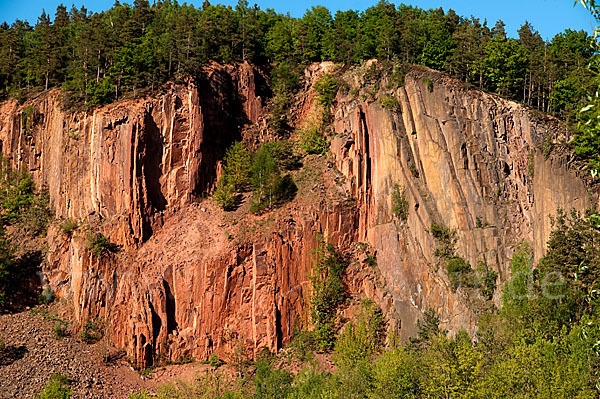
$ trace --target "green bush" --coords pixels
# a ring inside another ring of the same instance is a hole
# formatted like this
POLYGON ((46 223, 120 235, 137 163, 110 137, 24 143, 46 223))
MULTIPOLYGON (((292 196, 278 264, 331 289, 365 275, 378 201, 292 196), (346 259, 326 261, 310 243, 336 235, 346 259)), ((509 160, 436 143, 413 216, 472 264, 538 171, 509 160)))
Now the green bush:
POLYGON ((355 319, 355 321, 350 321, 338 337, 335 344, 334 359, 337 366, 341 368, 350 369, 357 367, 360 363, 367 362, 371 362, 373 356, 377 354, 381 349, 383 344, 384 326, 383 316, 381 310, 370 300, 366 300, 362 302, 362 309, 355 319))
POLYGON ((213 197, 217 203, 226 211, 234 210, 238 204, 239 197, 238 192, 245 191, 249 185, 251 180, 252 155, 244 146, 241 142, 236 142, 227 149, 223 162, 224 164, 223 170, 224 170, 223 176, 218 181, 213 197))
POLYGON ((87 249, 96 257, 101 257, 109 254, 118 252, 119 247, 115 244, 111 243, 109 239, 101 233, 95 233, 90 230, 87 235, 87 249))
POLYGON ((382 95, 379 100, 380 103, 382 107, 392 111, 396 111, 400 108, 400 104, 396 97, 388 95, 382 95))
POLYGON ((68 236, 71 236, 74 231, 78 228, 78 223, 72 218, 66 218, 68 219, 64 219, 60 225, 60 227, 63 233, 68 236))
POLYGON ((307 154, 317 154, 322 155, 326 153, 328 149, 329 145, 328 141, 323 135, 318 127, 314 126, 307 126, 301 131, 300 138, 300 142, 303 149, 307 154))
POLYGON ((292 392, 292 377, 291 373, 285 370, 276 368, 267 360, 262 360, 256 364, 256 375, 254 380, 255 390, 253 398, 258 399, 285 398, 292 392))
POLYGON ((311 319, 315 329, 315 344, 317 351, 328 351, 335 345, 335 336, 337 329, 337 309, 344 302, 346 295, 346 288, 342 277, 347 266, 347 262, 343 258, 335 249, 333 245, 322 242, 316 251, 317 258, 315 269, 311 276, 312 290, 312 297, 310 303, 311 307, 310 309, 311 319))
POLYGON ((435 255, 441 258, 449 258, 455 255, 455 245, 457 240, 455 231, 442 224, 434 223, 430 226, 430 231, 437 242, 438 246, 435 251, 435 255))
POLYGON ((292 341, 290 345, 294 351, 295 356, 302 361, 309 361, 312 357, 312 352, 317 349, 316 343, 316 339, 315 335, 313 331, 300 330, 294 332, 292 341))
POLYGON ((450 280, 452 289, 456 290, 459 287, 473 287, 475 283, 474 278, 474 274, 473 270, 468 262, 462 258, 458 256, 453 256, 447 260, 446 265, 446 270, 450 280))
POLYGON ((389 78, 388 85, 388 89, 395 89, 404 86, 405 76, 409 69, 404 65, 394 65, 394 69, 389 78))
POLYGON ((488 300, 492 300, 496 287, 496 283, 498 276, 498 274, 492 270, 490 270, 485 261, 480 261, 478 267, 478 276, 480 288, 480 292, 483 297, 488 300))
POLYGON ((79 337, 81 341, 87 344, 93 344, 99 341, 103 336, 102 326, 98 320, 88 320, 84 325, 80 332, 79 337))
POLYGON ((70 399, 72 396, 72 391, 70 387, 71 382, 68 375, 54 374, 48 382, 45 387, 43 391, 36 395, 36 399, 70 399))
POLYGON ((115 86, 113 83, 111 78, 107 76, 98 83, 94 80, 89 80, 87 87, 86 94, 90 97, 89 102, 90 105, 100 105, 105 104, 111 102, 114 91, 115 86))
POLYGON ((600 175, 600 154, 598 150, 600 147, 600 96, 597 92, 594 97, 588 100, 588 104, 579 111, 579 120, 577 126, 577 133, 571 142, 574 154, 587 163, 592 170, 595 176, 600 175))
POLYGON ((434 89, 433 81, 428 77, 424 77, 423 80, 423 82, 426 86, 429 92, 432 93, 434 89))
POLYGON ((372 386, 373 386, 371 398, 385 399, 408 398, 423 398, 419 383, 419 373, 420 365, 413 355, 400 346, 384 353, 375 361, 372 386))
POLYGON ((40 294, 38 298, 38 302, 41 304, 45 304, 45 305, 49 304, 53 302, 55 298, 55 294, 54 293, 50 286, 46 286, 42 293, 40 294))
POLYGON ((50 208, 49 199, 49 194, 45 191, 34 194, 28 206, 22 210, 19 219, 19 225, 23 227, 25 231, 36 236, 39 236, 45 234, 48 225, 53 217, 53 213, 50 208))
POLYGON ((404 189, 401 189, 396 183, 392 189, 392 200, 393 212, 395 216, 404 221, 408 218, 409 206, 408 200, 406 199, 406 195, 404 189))
POLYGON ((53 329, 54 336, 56 339, 60 339, 67 336, 68 334, 68 325, 65 321, 61 320, 56 320, 53 329))
POLYGON ((216 353, 212 353, 209 360, 209 365, 216 368, 220 366, 222 363, 217 354, 216 353))
POLYGON ((293 199, 297 192, 297 188, 292 178, 289 174, 282 177, 277 162, 272 153, 272 147, 268 146, 261 146, 254 158, 252 166, 252 177, 253 197, 250 211, 255 213, 260 212, 268 208, 271 209, 293 199))
POLYGON ((300 165, 301 157, 295 153, 294 144, 289 140, 282 140, 278 141, 274 141, 266 143, 263 145, 269 153, 270 152, 273 158, 276 162, 279 167, 288 170, 296 169, 300 165))
POLYGON ((232 184, 228 184, 225 177, 221 177, 217 183, 217 186, 213 194, 213 198, 222 209, 227 211, 235 209, 237 202, 237 196, 235 192, 234 186, 232 184))
POLYGON ((145 390, 143 390, 139 393, 131 393, 128 395, 128 399, 150 399, 153 397, 145 390))
POLYGON ((241 142, 234 142, 226 151, 224 162, 224 174, 226 177, 226 182, 230 185, 237 191, 245 189, 250 183, 252 160, 252 155, 244 146, 241 142))
POLYGON ((0 158, 0 198, 1 216, 4 224, 11 224, 17 222, 22 214, 27 210, 35 196, 35 186, 32 178, 27 172, 15 172, 10 166, 7 160, 0 158))
POLYGON ((440 322, 440 317, 434 310, 430 308, 423 313, 423 318, 424 319, 417 321, 417 333, 416 337, 410 337, 409 342, 408 349, 412 351, 422 351, 430 347, 434 338, 441 334, 446 334, 446 331, 442 331, 439 326, 440 322))
POLYGON ((338 88, 338 80, 328 73, 323 73, 314 86, 315 91, 318 93, 317 97, 322 107, 326 110, 330 108, 334 101, 337 94, 338 88))

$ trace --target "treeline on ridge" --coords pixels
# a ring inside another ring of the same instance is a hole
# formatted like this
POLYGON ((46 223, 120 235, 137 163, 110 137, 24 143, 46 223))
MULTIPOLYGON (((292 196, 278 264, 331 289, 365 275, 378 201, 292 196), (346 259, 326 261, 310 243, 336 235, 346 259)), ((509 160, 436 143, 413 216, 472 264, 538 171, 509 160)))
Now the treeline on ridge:
POLYGON ((301 19, 279 14, 271 9, 264 10, 240 0, 236 7, 213 5, 206 0, 201 7, 169 1, 156 1, 151 7, 147 0, 135 0, 132 6, 116 1, 111 9, 98 13, 59 5, 53 19, 44 11, 34 26, 20 20, 0 25, 0 93, 22 99, 29 89, 63 87, 71 93, 72 103, 92 105, 110 102, 141 89, 155 90, 166 81, 196 74, 209 59, 220 62, 247 61, 280 72, 297 73, 307 63, 325 60, 347 63, 358 63, 368 58, 394 59, 406 63, 420 64, 442 71, 482 88, 564 117, 571 116, 594 81, 587 67, 594 53, 591 37, 584 31, 565 30, 546 43, 527 21, 519 31, 519 39, 508 38, 501 20, 492 27, 476 18, 463 18, 450 9, 446 14, 441 8, 428 10, 402 4, 397 6, 384 0, 364 11, 337 11, 334 16, 325 6, 311 7, 301 19))

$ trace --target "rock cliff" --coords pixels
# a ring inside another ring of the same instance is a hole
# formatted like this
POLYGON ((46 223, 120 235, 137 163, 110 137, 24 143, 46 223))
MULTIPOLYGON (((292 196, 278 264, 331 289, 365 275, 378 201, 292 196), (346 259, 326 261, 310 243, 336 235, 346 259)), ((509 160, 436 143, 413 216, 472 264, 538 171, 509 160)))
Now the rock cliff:
MULTIPOLYGON (((536 117, 519 104, 466 87, 458 81, 424 68, 412 68, 404 77, 404 85, 397 87, 389 84, 390 76, 379 82, 380 91, 369 99, 369 85, 361 77, 378 68, 377 62, 371 62, 345 75, 349 87, 363 88, 358 92, 339 96, 334 125, 335 135, 331 147, 337 166, 346 178, 346 187, 360 203, 359 239, 367 241, 377 249, 377 262, 393 300, 392 313, 403 323, 403 335, 414 333, 415 322, 428 307, 441 313, 443 323, 452 328, 458 326, 475 331, 474 309, 463 293, 451 291, 446 273, 435 255, 437 244, 429 230, 432 223, 443 224, 457 232, 457 253, 475 267, 482 261, 499 274, 499 284, 509 279, 509 260, 516 245, 525 240, 531 245, 536 259, 543 255, 547 238, 551 230, 550 217, 559 208, 585 210, 598 201, 575 171, 568 169, 565 158, 543 149, 545 144, 564 141, 557 119, 536 117), (406 221, 401 221, 393 216, 392 191, 394 185, 403 188, 410 206, 406 221)), ((501 292, 496 290, 497 304, 501 292)))
MULTIPOLYGON (((434 253, 436 243, 429 231, 432 222, 443 223, 458 232, 458 253, 474 265, 483 260, 506 281, 511 251, 520 240, 530 242, 539 258, 550 229, 548 217, 559 207, 583 209, 598 200, 559 155, 545 156, 540 149, 544 140, 558 139, 558 122, 545 118, 534 118, 523 106, 474 90, 463 88, 458 82, 428 70, 415 68, 405 75, 403 85, 366 98, 360 68, 344 73, 348 86, 362 89, 337 93, 330 153, 327 158, 310 156, 295 176, 300 190, 296 200, 263 216, 249 215, 244 207, 229 215, 204 196, 212 190, 226 146, 242 137, 245 126, 263 123, 268 85, 263 75, 248 64, 221 66, 213 63, 195 80, 169 86, 152 98, 126 100, 85 112, 63 111, 59 91, 50 91, 21 105, 9 100, 0 105, 0 137, 2 153, 16 166, 29 169, 38 185, 47 187, 56 217, 77 219, 81 227, 73 234, 66 234, 56 225, 48 231, 48 257, 44 272, 56 294, 72 303, 78 324, 97 318, 104 320, 107 340, 117 348, 124 348, 133 363, 143 368, 158 360, 206 359, 214 352, 225 358, 241 350, 251 357, 263 348, 276 351, 289 342, 294 329, 306 326, 311 267, 319 233, 343 250, 351 250, 355 242, 367 242, 377 255, 376 271, 360 261, 349 268, 347 277, 352 293, 375 298, 402 336, 412 335, 421 313, 429 307, 439 312, 446 328, 474 330, 476 314, 464 292, 450 290, 447 277, 434 253), (99 230, 122 248, 117 254, 97 258, 88 248, 88 235, 99 230), (396 184, 404 188, 410 207, 406 221, 394 217, 391 190, 396 184), (392 106, 382 106, 382 95, 393 98, 392 106)), ((314 108, 312 83, 333 64, 319 64, 307 69, 305 90, 299 97, 298 125, 306 116, 303 110, 314 108)))

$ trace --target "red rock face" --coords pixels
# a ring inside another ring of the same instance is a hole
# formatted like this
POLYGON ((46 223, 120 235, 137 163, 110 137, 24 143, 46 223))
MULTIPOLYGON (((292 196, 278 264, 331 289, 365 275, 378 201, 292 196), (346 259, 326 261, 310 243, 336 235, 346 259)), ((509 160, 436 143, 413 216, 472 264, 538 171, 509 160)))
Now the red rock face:
MULTIPOLYGON (((456 82, 437 76, 432 93, 423 85, 419 69, 406 76, 406 85, 393 92, 400 104, 396 110, 338 95, 331 151, 344 183, 338 188, 357 199, 354 205, 323 197, 318 190, 308 193, 311 201, 296 201, 274 213, 271 221, 260 227, 269 218, 228 221, 210 200, 199 201, 212 188, 226 147, 240 138, 244 125, 258 122, 263 115, 265 78, 248 64, 225 66, 210 64, 195 82, 169 86, 157 97, 123 101, 86 112, 61 111, 58 92, 51 91, 21 106, 11 101, 0 104, 0 137, 3 153, 17 166, 28 168, 39 185, 47 186, 56 217, 73 217, 84 225, 70 238, 54 225, 48 233, 49 253, 45 272, 58 295, 72 301, 78 323, 101 317, 109 342, 125 350, 135 364, 145 368, 157 360, 206 359, 214 352, 226 360, 241 348, 250 358, 263 348, 274 352, 289 342, 294 329, 307 325, 310 275, 318 232, 343 250, 356 241, 369 242, 377 252, 377 268, 386 285, 382 287, 360 264, 350 267, 348 278, 351 291, 374 298, 406 337, 414 332, 415 322, 428 307, 439 311, 447 329, 474 328, 474 316, 461 292, 453 292, 434 254, 435 242, 428 230, 432 222, 442 222, 458 231, 458 253, 475 265, 482 258, 506 280, 511 249, 522 239, 531 242, 539 258, 550 229, 546 216, 560 206, 584 209, 591 201, 583 182, 556 157, 546 158, 535 150, 533 179, 528 173, 529 153, 544 135, 555 132, 553 121, 537 122, 519 105, 477 92, 457 88, 456 82), (118 254, 98 259, 87 249, 86 226, 99 229, 123 249, 118 254), (392 216, 391 190, 394 184, 405 187, 411 208, 405 223, 392 216), (245 241, 232 240, 229 232, 244 221, 256 227, 245 241), (26 106, 33 106, 36 124, 26 133, 20 116, 26 106)), ((314 98, 309 90, 298 114, 305 115, 314 98)), ((310 83, 322 72, 322 65, 307 71, 310 83)))
MULTIPOLYGON (((335 119, 336 136, 331 147, 338 168, 347 178, 347 190, 360 201, 359 239, 367 241, 377 249, 377 261, 393 300, 390 312, 403 322, 402 336, 413 334, 415 322, 426 309, 433 308, 441 315, 442 324, 452 331, 464 327, 475 333, 475 319, 464 293, 451 291, 444 267, 434 254, 437 244, 429 230, 432 223, 441 223, 457 231, 457 253, 475 267, 482 261, 498 273, 502 282, 508 280, 510 258, 515 247, 522 241, 530 242, 537 260, 543 255, 551 228, 549 215, 555 215, 558 208, 585 210, 598 196, 590 196, 584 183, 574 171, 569 171, 559 156, 544 157, 540 145, 546 136, 557 140, 560 129, 557 121, 550 118, 536 120, 520 105, 479 91, 464 89, 460 83, 429 70, 413 69, 405 78, 405 85, 387 93, 398 101, 397 108, 384 107, 379 99, 368 102, 348 96, 339 96, 335 119), (410 206, 407 221, 400 221, 393 215, 392 189, 395 184, 403 188, 410 206), (423 80, 428 75, 433 81, 432 91, 423 80)), ((495 300, 499 304, 501 290, 497 290, 495 300)))

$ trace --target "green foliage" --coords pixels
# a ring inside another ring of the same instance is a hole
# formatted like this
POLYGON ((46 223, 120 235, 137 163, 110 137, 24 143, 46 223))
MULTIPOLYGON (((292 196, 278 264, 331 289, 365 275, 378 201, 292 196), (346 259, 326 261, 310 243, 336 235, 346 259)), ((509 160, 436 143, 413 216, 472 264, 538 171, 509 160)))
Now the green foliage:
MULTIPOLYGON (((445 268, 450 281, 451 288, 455 291, 458 287, 473 288, 480 286, 487 296, 491 287, 493 275, 486 274, 487 280, 482 281, 478 281, 474 271, 469 263, 464 259, 455 253, 456 249, 455 247, 457 239, 455 231, 442 224, 433 223, 430 228, 430 231, 436 240, 438 245, 435 251, 435 255, 442 259, 445 263, 445 268)), ((495 287, 495 277, 492 290, 492 294, 495 287)))
POLYGON ((473 345, 466 331, 460 331, 453 340, 441 334, 433 338, 431 345, 422 355, 422 364, 426 365, 421 377, 421 386, 425 397, 453 397, 472 398, 476 397, 482 364, 482 354, 473 345))
POLYGON ((59 226, 64 234, 68 236, 71 236, 75 230, 79 227, 77 221, 72 218, 67 218, 62 221, 59 226))
POLYGON ((250 182, 252 162, 252 158, 251 154, 244 146, 241 142, 235 142, 226 151, 224 162, 224 171, 227 183, 233 187, 236 191, 243 190, 250 182))
POLYGON ((326 110, 330 108, 334 101, 337 94, 338 88, 338 83, 337 79, 328 73, 324 73, 315 84, 314 87, 315 91, 318 93, 317 97, 322 107, 326 110))
POLYGON ((231 210, 235 209, 240 198, 239 192, 244 191, 251 185, 253 190, 253 195, 251 207, 251 211, 256 213, 279 206, 295 197, 297 189, 291 175, 287 174, 282 176, 280 168, 293 169, 299 162, 299 157, 294 154, 293 145, 288 141, 278 141, 264 144, 253 157, 243 146, 240 142, 235 143, 227 150, 224 162, 224 173, 217 183, 213 198, 225 210, 231 210))
POLYGON ((297 191, 297 188, 290 174, 282 176, 276 159, 273 150, 273 146, 263 145, 257 152, 253 160, 251 172, 252 176, 251 180, 253 189, 253 201, 251 207, 251 212, 261 212, 267 208, 271 209, 293 199, 297 191))
POLYGON ((395 184, 392 189, 392 207, 393 214, 401 220, 405 221, 408 217, 409 205, 404 189, 395 184))
POLYGON ((419 365, 416 358, 402 347, 398 347, 384 353, 374 362, 373 383, 373 388, 369 398, 386 399, 404 398, 409 399, 414 399, 422 397, 421 387, 418 382, 419 370, 419 365))
POLYGON ((381 106, 392 111, 396 111, 400 108, 400 104, 396 97, 388 95, 381 95, 379 99, 381 106))
POLYGON ((338 320, 337 313, 337 308, 345 301, 346 289, 342 276, 347 266, 347 262, 343 258, 336 250, 333 245, 322 242, 316 251, 316 263, 312 276, 311 274, 312 291, 310 313, 315 332, 316 350, 321 351, 328 351, 334 346, 338 320))
POLYGON ((301 145, 304 150, 307 154, 316 154, 323 155, 327 152, 329 145, 328 141, 323 135, 319 127, 315 126, 306 126, 301 132, 301 145))
POLYGON ((71 382, 69 376, 65 375, 58 374, 54 374, 51 378, 47 383, 43 391, 37 394, 36 397, 38 399, 70 399, 72 396, 72 391, 70 387, 71 382))
POLYGON ((597 304, 596 293, 600 288, 598 281, 600 274, 600 248, 597 244, 600 240, 600 233, 593 213, 589 212, 584 215, 574 211, 568 215, 559 209, 556 218, 552 219, 553 229, 548 240, 546 254, 540 261, 538 265, 539 271, 536 275, 537 285, 541 295, 539 295, 540 309, 545 310, 544 314, 549 320, 562 325, 581 320, 584 314, 592 315, 597 304))
POLYGON ((89 81, 86 89, 86 93, 89 97, 89 103, 92 105, 100 105, 110 103, 112 99, 112 94, 113 94, 115 85, 114 85, 110 76, 105 76, 98 84, 95 80, 89 81))
POLYGON ((17 258, 15 256, 15 249, 23 245, 24 240, 31 240, 44 234, 52 215, 49 206, 49 201, 47 193, 36 189, 32 177, 24 171, 15 171, 6 159, 0 156, 0 307, 9 306, 11 297, 19 292, 21 280, 30 278, 29 273, 33 273, 32 269, 36 267, 35 263, 42 257, 41 253, 29 251, 17 258), (6 233, 6 227, 13 225, 13 231, 9 237, 6 233))
POLYGON ((430 228, 430 232, 436 240, 438 244, 438 246, 435 251, 435 255, 441 258, 450 258, 455 255, 456 236, 456 232, 452 230, 443 224, 433 223, 430 228))
POLYGON ((68 336, 68 323, 62 320, 56 320, 53 329, 54 336, 56 339, 60 339, 65 337, 68 336))
POLYGON ((213 194, 213 198, 222 209, 227 211, 235 209, 237 202, 237 197, 233 184, 228 184, 227 179, 224 175, 218 180, 216 188, 213 194))
POLYGON ((581 159, 587 162, 594 176, 600 175, 600 153, 598 150, 600 147, 600 97, 597 92, 595 97, 589 99, 587 105, 580 110, 579 115, 579 121, 577 125, 577 132, 571 143, 573 146, 573 152, 581 159))
POLYGON ((39 191, 41 192, 34 193, 29 203, 25 208, 21 209, 18 221, 19 226, 23 228, 28 234, 35 236, 40 236, 44 235, 50 222, 53 218, 53 213, 50 207, 49 196, 46 191, 39 191))
POLYGON ((477 270, 478 275, 477 276, 480 292, 483 297, 488 300, 491 300, 496 289, 496 282, 499 275, 494 271, 489 269, 488 264, 484 261, 480 261, 477 270))
MULTIPOLYGON (((350 65, 377 57, 382 64, 396 59, 399 65, 419 64, 447 72, 468 83, 512 97, 538 109, 571 118, 586 92, 594 92, 593 72, 583 66, 593 64, 596 54, 587 32, 567 30, 546 43, 527 21, 519 30, 519 39, 507 39, 502 21, 492 26, 473 17, 463 18, 454 13, 384 2, 377 3, 361 12, 350 10, 332 14, 323 6, 311 7, 300 19, 243 3, 235 7, 205 3, 201 7, 173 2, 157 2, 150 5, 145 1, 136 1, 133 6, 122 2, 105 11, 90 15, 81 9, 58 8, 54 18, 43 12, 34 26, 20 20, 0 28, 0 95, 10 95, 24 102, 26 94, 61 86, 70 92, 67 97, 76 106, 94 106, 160 89, 166 81, 201 75, 204 64, 211 60, 223 63, 248 61, 270 72, 275 98, 271 126, 277 131, 287 128, 286 113, 294 91, 299 85, 299 72, 309 63, 327 60, 350 65)), ((335 95, 333 79, 322 84, 324 105, 329 108, 335 95)), ((403 86, 404 67, 395 67, 388 85, 394 87, 403 86)))
POLYGON ((288 111, 290 104, 292 100, 291 95, 288 91, 279 90, 275 90, 274 95, 272 99, 272 108, 270 117, 268 122, 271 129, 277 133, 286 130, 288 127, 288 111))
POLYGON ((213 197, 218 204, 226 211, 234 210, 237 206, 239 197, 237 193, 245 190, 250 183, 251 175, 252 157, 251 153, 247 150, 241 142, 234 142, 226 151, 224 159, 224 171, 223 175, 218 182, 213 197))
POLYGON ((119 248, 116 244, 110 242, 108 238, 101 233, 89 230, 87 234, 87 248, 94 256, 98 258, 109 255, 109 254, 118 252, 119 248))
POLYGON ((35 196, 35 187, 32 177, 27 173, 23 171, 17 172, 12 169, 7 160, 2 159, 0 161, 0 213, 4 224, 12 224, 18 221, 19 217, 28 209, 35 196))
POLYGON ((552 138, 550 135, 546 135, 542 143, 542 152, 546 160, 547 159, 548 159, 554 146, 552 138))
POLYGON ((382 313, 370 299, 362 302, 362 311, 354 321, 349 322, 338 337, 335 343, 334 360, 337 366, 347 370, 358 367, 360 363, 370 363, 373 356, 379 353, 382 346, 383 330, 384 325, 382 313))
POLYGON ((428 77, 427 76, 423 78, 423 82, 426 86, 429 92, 432 93, 434 89, 433 81, 428 77))
POLYGON ((83 326, 80 332, 79 337, 81 341, 87 344, 93 344, 97 342, 102 338, 103 334, 103 329, 101 324, 99 320, 88 320, 83 326))
POLYGON ((292 379, 291 373, 282 369, 274 368, 268 360, 262 360, 256 364, 256 377, 254 381, 255 386, 254 399, 284 398, 288 396, 292 389, 291 383, 292 379))
POLYGON ((423 315, 423 320, 419 320, 417 323, 417 336, 409 338, 409 349, 415 351, 421 351, 430 347, 434 338, 441 334, 447 333, 439 328, 440 318, 433 309, 427 309, 423 315))
POLYGON ((372 268, 376 267, 377 265, 377 263, 376 256, 372 255, 368 255, 366 259, 365 258, 365 263, 372 268))
POLYGON ((516 249, 511 260, 510 268, 511 272, 511 278, 505 285, 503 293, 503 312, 525 315, 527 311, 526 307, 529 299, 532 294, 533 274, 533 256, 530 248, 526 243, 522 243, 516 249))
MULTIPOLYGON (((293 101, 293 94, 300 86, 299 76, 297 70, 293 62, 283 61, 276 63, 271 71, 272 87, 273 92, 271 116, 269 120, 269 127, 278 133, 288 128, 288 111, 293 101)), ((279 39, 276 37, 272 37, 273 42, 279 39)))
POLYGON ((37 301, 41 304, 49 304, 53 302, 55 298, 55 295, 51 288, 52 287, 46 286, 43 291, 39 296, 37 301))
POLYGON ((128 395, 128 399, 151 399, 151 397, 147 390, 143 390, 139 393, 131 393, 128 395))
POLYGON ((485 49, 485 57, 483 61, 484 71, 485 76, 488 80, 492 89, 502 95, 513 97, 519 96, 517 93, 522 84, 524 73, 526 69, 527 56, 524 50, 517 40, 513 39, 507 39, 501 36, 498 36, 489 41, 485 49))
POLYGON ((459 287, 473 287, 475 284, 474 278, 474 274, 473 270, 468 262, 462 258, 458 256, 454 256, 447 259, 446 264, 446 270, 449 277, 452 289, 455 290, 459 287))
POLYGON ((24 133, 29 136, 31 135, 31 129, 33 128, 34 122, 34 116, 35 110, 33 106, 29 105, 24 107, 21 116, 21 127, 24 133))
POLYGON ((209 363, 211 366, 216 368, 219 367, 222 363, 217 354, 216 353, 212 353, 209 360, 209 363))
POLYGON ((302 361, 306 362, 312 358, 312 352, 316 350, 316 337, 314 331, 300 330, 294 332, 292 341, 290 345, 293 350, 296 357, 302 361))
POLYGON ((266 143, 263 145, 277 163, 278 167, 288 170, 296 169, 300 165, 301 157, 297 155, 293 144, 290 140, 281 140, 279 141, 273 141, 266 143))

